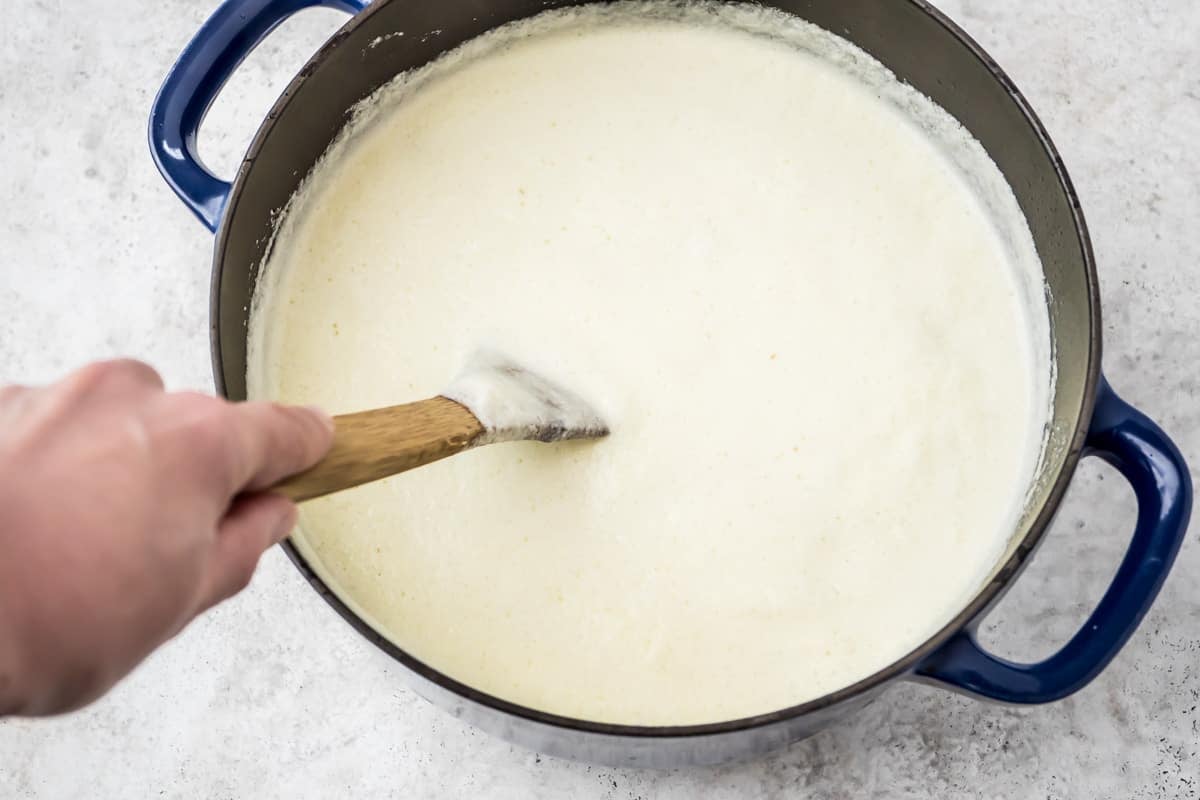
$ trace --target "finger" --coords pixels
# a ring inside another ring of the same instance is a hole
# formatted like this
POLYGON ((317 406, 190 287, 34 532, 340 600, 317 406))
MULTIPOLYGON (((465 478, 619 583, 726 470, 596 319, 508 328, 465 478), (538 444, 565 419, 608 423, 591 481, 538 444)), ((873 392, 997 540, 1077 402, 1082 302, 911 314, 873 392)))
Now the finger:
POLYGON ((295 504, 280 495, 260 494, 238 498, 219 526, 216 542, 210 556, 205 589, 202 594, 202 611, 235 595, 248 585, 263 552, 287 536, 295 526, 297 511, 295 504))
POLYGON ((253 492, 268 488, 285 478, 311 467, 329 450, 333 440, 333 420, 324 412, 315 408, 264 403, 233 404, 231 428, 236 455, 232 462, 235 473, 232 477, 234 485, 244 491, 253 492))

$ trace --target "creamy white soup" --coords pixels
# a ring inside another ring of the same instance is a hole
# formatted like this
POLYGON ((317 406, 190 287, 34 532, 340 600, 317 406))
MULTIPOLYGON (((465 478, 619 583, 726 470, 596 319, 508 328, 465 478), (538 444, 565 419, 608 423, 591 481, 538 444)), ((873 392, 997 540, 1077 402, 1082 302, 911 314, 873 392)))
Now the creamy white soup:
POLYGON ((502 352, 586 396, 612 427, 608 439, 585 443, 496 445, 304 506, 296 542, 332 589, 391 640, 427 665, 487 693, 537 709, 595 721, 659 725, 715 722, 779 710, 849 685, 900 659, 954 617, 982 586, 1014 531, 1037 463, 1049 404, 1049 336, 1038 256, 1016 200, 982 147, 944 112, 845 41, 781 13, 710 5, 635 3, 549 14, 486 36, 387 87, 365 105, 286 210, 253 307, 249 379, 252 397, 321 405, 339 414, 437 395, 480 347, 502 352))

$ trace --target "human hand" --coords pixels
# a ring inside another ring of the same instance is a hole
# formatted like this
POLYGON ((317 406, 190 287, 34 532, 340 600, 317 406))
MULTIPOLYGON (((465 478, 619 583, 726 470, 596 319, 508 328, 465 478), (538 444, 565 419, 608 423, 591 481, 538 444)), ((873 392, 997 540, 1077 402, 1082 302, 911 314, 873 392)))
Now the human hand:
POLYGON ((283 478, 313 465, 332 442, 332 420, 320 410, 261 403, 237 404, 197 393, 166 393, 155 370, 134 360, 95 363, 46 388, 0 387, 0 714, 40 715, 72 710, 97 698, 200 613, 246 587, 262 552, 289 534, 297 518, 294 504, 282 496, 260 493, 283 478))

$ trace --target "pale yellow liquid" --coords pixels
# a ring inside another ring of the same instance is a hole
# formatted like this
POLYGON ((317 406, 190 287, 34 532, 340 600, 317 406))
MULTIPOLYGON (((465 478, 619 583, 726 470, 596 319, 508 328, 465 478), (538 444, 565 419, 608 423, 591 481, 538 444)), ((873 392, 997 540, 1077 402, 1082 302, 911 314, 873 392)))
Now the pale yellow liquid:
MULTIPOLYGON (((497 445, 303 507, 300 545, 334 589, 412 656, 478 689, 535 708, 592 720, 644 724, 709 723, 777 710, 851 684, 908 653, 964 607, 1003 552, 1034 468, 1044 419, 1046 367, 1038 355, 1045 312, 1022 288, 1037 258, 1010 194, 980 150, 973 181, 946 154, 945 140, 973 145, 930 105, 919 125, 863 78, 790 44, 703 21, 651 21, 634 14, 567 17, 433 69, 339 147, 296 203, 279 238, 253 318, 252 394, 346 412, 433 396, 444 388, 475 347, 495 347, 565 383, 598 406, 614 432, 600 443, 497 445), (996 223, 996 207, 1019 220, 996 223)), ((822 33, 796 29, 836 53, 855 54, 822 33)))

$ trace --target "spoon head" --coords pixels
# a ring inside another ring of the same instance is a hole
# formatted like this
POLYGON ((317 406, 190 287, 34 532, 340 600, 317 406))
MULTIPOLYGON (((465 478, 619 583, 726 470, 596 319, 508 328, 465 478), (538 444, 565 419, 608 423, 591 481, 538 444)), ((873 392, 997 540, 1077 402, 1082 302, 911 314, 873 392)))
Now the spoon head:
POLYGON ((473 356, 443 396, 455 401, 469 409, 484 426, 486 442, 534 440, 544 442, 604 437, 609 433, 608 425, 586 401, 568 389, 524 367, 501 354, 490 351, 480 351, 473 356))

